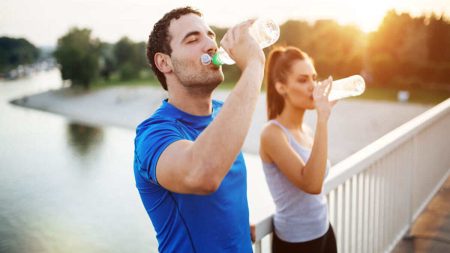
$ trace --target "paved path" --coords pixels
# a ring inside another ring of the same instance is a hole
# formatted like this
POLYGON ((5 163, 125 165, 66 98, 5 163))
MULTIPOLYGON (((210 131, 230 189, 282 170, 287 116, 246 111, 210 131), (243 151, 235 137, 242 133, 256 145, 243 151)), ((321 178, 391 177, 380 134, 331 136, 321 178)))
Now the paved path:
POLYGON ((450 252, 450 176, 419 217, 418 217, 411 230, 410 237, 404 239, 397 244, 392 253, 413 253, 446 253, 450 252))

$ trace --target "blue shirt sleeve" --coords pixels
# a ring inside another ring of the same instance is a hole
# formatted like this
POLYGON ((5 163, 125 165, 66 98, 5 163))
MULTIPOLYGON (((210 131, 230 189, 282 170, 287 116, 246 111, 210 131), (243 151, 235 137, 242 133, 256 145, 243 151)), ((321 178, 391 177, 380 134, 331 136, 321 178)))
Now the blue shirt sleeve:
POLYGON ((166 122, 160 123, 147 125, 138 131, 135 142, 135 156, 137 163, 139 173, 146 181, 158 184, 156 176, 156 169, 157 163, 161 154, 168 146, 176 141, 184 139, 175 122, 166 122))

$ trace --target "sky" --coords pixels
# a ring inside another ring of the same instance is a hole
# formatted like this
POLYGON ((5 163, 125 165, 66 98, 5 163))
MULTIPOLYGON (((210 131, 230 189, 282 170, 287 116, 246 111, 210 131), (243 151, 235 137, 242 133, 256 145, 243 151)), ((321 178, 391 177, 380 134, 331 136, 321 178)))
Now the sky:
POLYGON ((387 10, 394 9, 400 12, 407 12, 415 16, 432 12, 450 17, 450 0, 376 0, 372 1, 360 0, 279 0, 266 1, 260 0, 225 0, 221 1, 201 0, 184 1, 178 0, 160 0, 156 1, 146 0, 0 0, 0 36, 19 37, 25 38, 37 46, 55 46, 58 38, 64 35, 71 27, 88 28, 92 30, 94 36, 104 41, 113 43, 126 36, 135 41, 146 41, 154 23, 167 12, 174 8, 190 5, 202 11, 208 24, 224 27, 228 27, 247 19, 261 16, 273 18, 280 25, 289 19, 305 20, 311 22, 321 19, 334 19, 343 25, 352 24, 359 26, 363 31, 368 32, 376 30, 387 10))

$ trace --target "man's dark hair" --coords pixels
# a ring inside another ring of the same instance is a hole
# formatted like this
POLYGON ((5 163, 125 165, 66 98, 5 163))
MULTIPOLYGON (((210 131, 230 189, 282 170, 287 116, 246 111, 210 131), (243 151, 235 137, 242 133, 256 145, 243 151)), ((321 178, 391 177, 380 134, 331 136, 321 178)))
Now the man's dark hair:
POLYGON ((172 50, 170 46, 170 38, 168 29, 171 21, 174 19, 179 19, 181 16, 193 13, 201 17, 202 13, 188 6, 187 7, 179 8, 173 10, 165 14, 154 26, 149 38, 147 45, 147 59, 153 71, 156 75, 162 86, 167 91, 167 86, 166 79, 164 75, 157 67, 154 61, 155 54, 159 52, 169 55, 171 54, 172 50))

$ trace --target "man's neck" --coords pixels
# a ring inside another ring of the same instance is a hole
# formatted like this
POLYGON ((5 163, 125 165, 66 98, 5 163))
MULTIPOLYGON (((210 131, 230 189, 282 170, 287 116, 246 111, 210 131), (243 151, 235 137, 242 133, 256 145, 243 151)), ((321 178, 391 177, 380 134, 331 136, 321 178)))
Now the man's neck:
POLYGON ((174 89, 169 91, 169 95, 168 102, 184 112, 194 115, 201 116, 206 116, 212 114, 212 94, 198 94, 194 93, 182 88, 183 89, 174 89))

